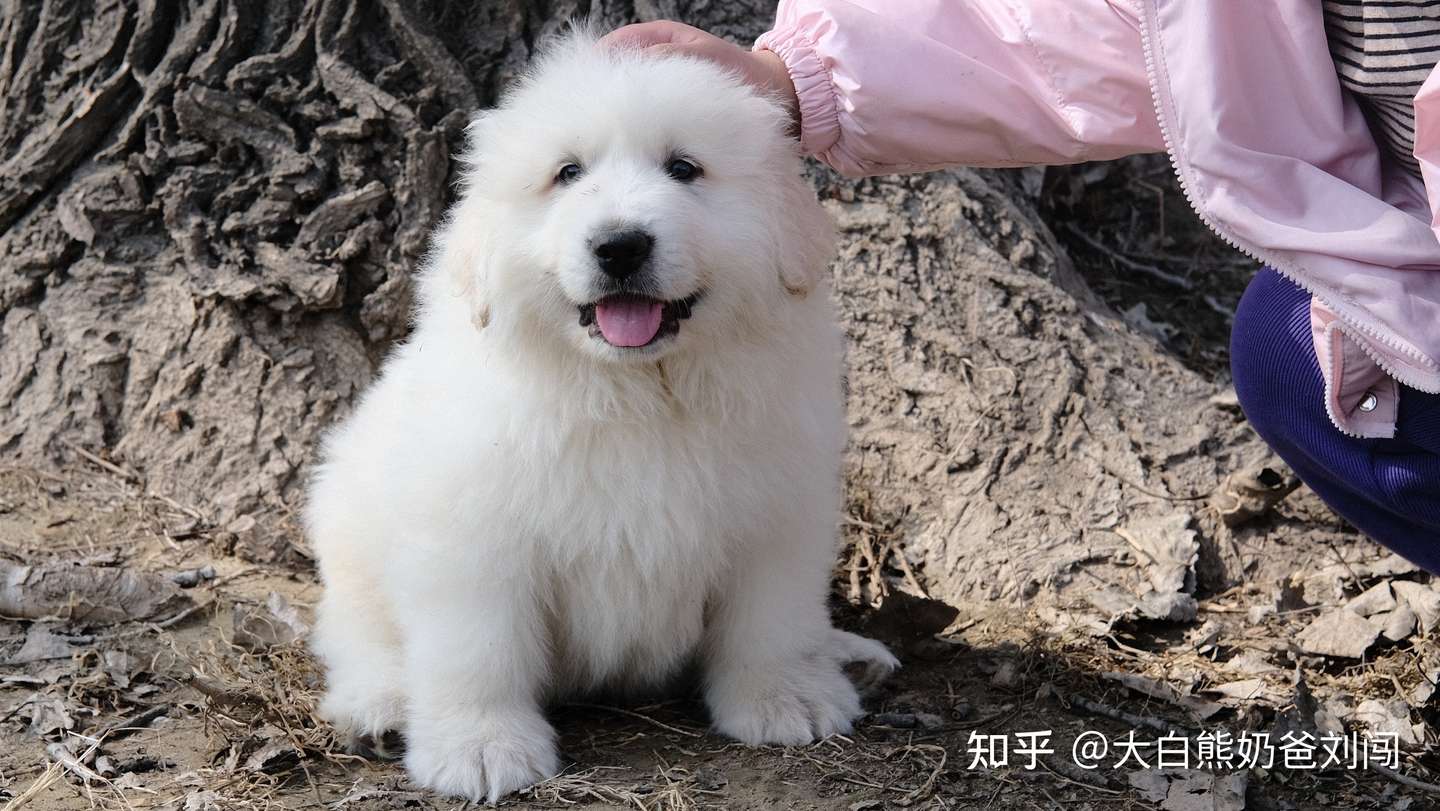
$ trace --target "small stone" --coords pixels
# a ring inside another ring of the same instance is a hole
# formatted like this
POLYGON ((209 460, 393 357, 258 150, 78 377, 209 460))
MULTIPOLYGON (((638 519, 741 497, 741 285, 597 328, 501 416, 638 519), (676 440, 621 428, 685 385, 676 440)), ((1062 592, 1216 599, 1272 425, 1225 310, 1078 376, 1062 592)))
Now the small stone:
POLYGON ((1247 613, 1247 619, 1250 624, 1260 624, 1277 613, 1275 607, 1271 605, 1259 605, 1250 607, 1247 613))
POLYGON ((215 566, 200 566, 200 569, 187 569, 170 576, 170 581, 184 589, 192 589, 201 583, 211 582, 215 577, 215 566))
POLYGON ((204 582, 208 582, 215 579, 217 573, 212 565, 197 568, 173 573, 170 577, 171 581, 183 589, 193 588, 204 582))
POLYGON ((723 772, 707 766, 703 766, 694 770, 692 777, 694 785, 701 790, 713 792, 721 790, 728 785, 728 778, 723 772))
POLYGON ((1208 398, 1207 403, 1218 408, 1240 412, 1241 408, 1236 391, 1232 386, 1208 398))
POLYGON ((1004 661, 992 676, 990 681, 993 686, 1005 688, 1014 686, 1017 676, 1015 664, 1011 661, 1004 661))

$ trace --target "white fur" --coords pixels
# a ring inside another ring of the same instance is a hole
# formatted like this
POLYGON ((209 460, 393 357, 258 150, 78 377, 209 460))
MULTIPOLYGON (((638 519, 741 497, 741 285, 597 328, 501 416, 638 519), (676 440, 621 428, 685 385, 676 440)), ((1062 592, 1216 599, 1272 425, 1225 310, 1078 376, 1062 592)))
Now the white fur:
POLYGON ((325 585, 313 644, 329 672, 323 711, 345 734, 374 736, 404 730, 411 776, 437 791, 489 801, 557 773, 556 737, 541 712, 546 701, 594 689, 656 687, 698 655, 715 728, 750 744, 801 744, 848 729, 861 704, 841 665, 862 660, 876 676, 898 664, 882 645, 832 628, 825 605, 841 501, 840 458, 844 441, 840 340, 824 278, 833 240, 830 224, 803 179, 782 110, 703 61, 603 51, 583 32, 558 43, 497 109, 475 120, 462 195, 442 227, 422 277, 415 329, 349 418, 327 440, 305 515, 325 585), (615 221, 640 225, 656 234, 655 268, 666 299, 706 291, 677 335, 650 349, 618 350, 591 336, 576 318, 599 276, 585 241, 615 221), (665 175, 666 162, 678 150, 702 165, 703 178, 687 186, 665 175), (557 168, 573 160, 585 171, 572 185, 552 185, 557 168))

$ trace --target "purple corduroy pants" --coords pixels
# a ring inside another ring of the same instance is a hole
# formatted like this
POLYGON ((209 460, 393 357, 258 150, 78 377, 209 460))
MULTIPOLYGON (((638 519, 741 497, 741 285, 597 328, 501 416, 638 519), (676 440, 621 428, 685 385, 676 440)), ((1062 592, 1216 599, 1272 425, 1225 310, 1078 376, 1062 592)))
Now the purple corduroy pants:
POLYGON ((1390 439, 1362 439, 1345 436, 1330 422, 1323 404, 1323 380, 1310 335, 1310 294, 1268 267, 1259 272, 1249 285, 1238 308, 1231 340, 1232 372, 1240 404, 1254 429, 1314 492, 1339 514, 1373 539, 1428 570, 1440 574, 1440 396, 1401 386, 1396 436, 1390 439))

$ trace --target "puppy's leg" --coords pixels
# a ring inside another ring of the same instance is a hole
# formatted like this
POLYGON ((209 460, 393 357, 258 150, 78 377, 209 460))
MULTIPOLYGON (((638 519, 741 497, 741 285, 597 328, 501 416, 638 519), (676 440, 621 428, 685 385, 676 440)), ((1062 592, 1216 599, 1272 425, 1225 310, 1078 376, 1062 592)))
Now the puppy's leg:
POLYGON ((405 764, 413 779, 431 789, 477 801, 496 802, 500 797, 554 775, 559 769, 554 731, 542 714, 539 699, 547 678, 548 658, 538 600, 527 577, 517 573, 498 576, 458 556, 427 554, 408 559, 396 582, 398 598, 406 600, 397 610, 404 633, 406 682, 409 693, 405 764))
POLYGON ((754 543, 740 559, 731 580, 717 597, 706 645, 706 698, 718 731, 753 745, 772 743, 796 745, 850 730, 852 719, 862 714, 857 691, 842 671, 841 661, 850 655, 834 649, 837 633, 831 626, 825 602, 833 543, 828 522, 807 516, 777 528, 784 532, 773 540, 754 543))
POLYGON ((325 560, 325 591, 318 607, 312 645, 326 666, 327 688, 319 714, 335 726, 344 744, 353 751, 371 750, 384 757, 386 733, 400 730, 404 711, 401 648, 393 620, 387 613, 379 584, 364 576, 352 562, 340 564, 325 560))

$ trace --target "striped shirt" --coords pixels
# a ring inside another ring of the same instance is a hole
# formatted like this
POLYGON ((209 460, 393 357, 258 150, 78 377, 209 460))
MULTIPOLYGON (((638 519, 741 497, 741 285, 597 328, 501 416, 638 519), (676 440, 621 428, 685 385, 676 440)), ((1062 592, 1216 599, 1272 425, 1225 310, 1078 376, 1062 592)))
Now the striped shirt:
POLYGON ((1421 172, 1414 156, 1415 126, 1413 99, 1440 58, 1440 0, 1322 0, 1329 47, 1343 87, 1360 99, 1378 144, 1404 166, 1417 175, 1421 172))

